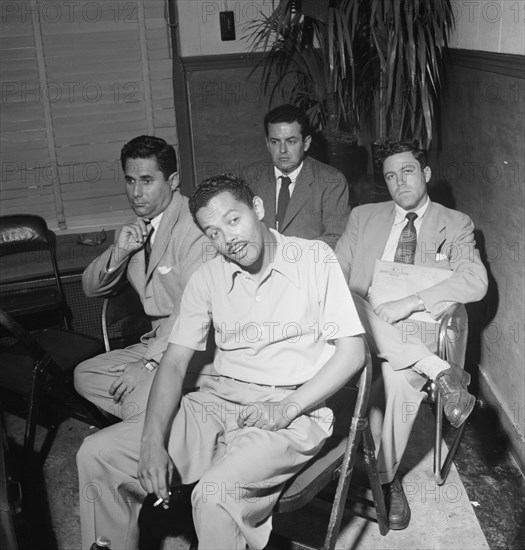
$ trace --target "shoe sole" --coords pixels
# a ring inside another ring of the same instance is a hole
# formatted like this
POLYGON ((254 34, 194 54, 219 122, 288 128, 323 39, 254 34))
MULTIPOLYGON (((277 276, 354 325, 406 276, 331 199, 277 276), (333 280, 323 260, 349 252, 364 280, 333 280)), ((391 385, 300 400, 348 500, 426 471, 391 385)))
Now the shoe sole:
POLYGON ((453 422, 449 420, 450 424, 455 428, 457 428, 461 427, 468 418, 472 412, 474 408, 476 401, 475 397, 470 394, 469 395, 470 397, 468 405, 463 414, 457 421, 453 422))

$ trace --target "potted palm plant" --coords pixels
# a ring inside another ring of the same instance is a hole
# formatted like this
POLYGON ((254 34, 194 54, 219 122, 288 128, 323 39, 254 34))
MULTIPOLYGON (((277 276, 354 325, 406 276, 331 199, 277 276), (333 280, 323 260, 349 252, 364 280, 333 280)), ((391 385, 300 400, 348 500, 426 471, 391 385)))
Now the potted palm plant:
MULTIPOLYGON (((450 0, 434 0, 430 2, 409 0, 368 0, 360 6, 366 13, 368 32, 376 54, 378 133, 379 138, 373 145, 379 148, 385 138, 408 139, 416 141, 424 150, 429 148, 433 137, 435 113, 441 90, 443 56, 454 21, 450 0)), ((376 181, 384 185, 383 178, 380 174, 376 181)), ((376 161, 373 165, 378 168, 376 161)))
POLYGON ((314 129, 318 132, 314 154, 338 168, 345 174, 350 185, 361 173, 366 172, 366 150, 357 147, 361 109, 371 95, 364 93, 365 81, 358 73, 363 72, 367 64, 368 41, 361 39, 359 3, 354 0, 343 0, 336 2, 325 0, 281 0, 269 16, 262 14, 260 19, 247 26, 247 36, 253 50, 266 52, 260 64, 263 89, 270 97, 270 102, 277 100, 295 104, 306 112, 314 129))

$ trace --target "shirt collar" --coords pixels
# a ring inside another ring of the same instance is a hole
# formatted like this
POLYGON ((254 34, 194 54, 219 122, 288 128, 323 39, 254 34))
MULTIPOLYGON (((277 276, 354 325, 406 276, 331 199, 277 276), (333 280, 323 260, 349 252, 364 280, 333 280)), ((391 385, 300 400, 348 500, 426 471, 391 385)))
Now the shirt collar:
POLYGON ((276 180, 277 180, 282 176, 286 176, 290 178, 292 184, 295 184, 295 182, 303 166, 304 162, 304 160, 296 169, 291 172, 287 174, 285 174, 281 171, 275 166, 274 167, 274 172, 276 180))
MULTIPOLYGON (((266 272, 265 279, 270 275, 271 271, 276 271, 288 279, 299 289, 300 283, 298 269, 297 265, 304 251, 299 245, 292 244, 279 233, 271 228, 269 230, 274 237, 276 242, 269 247, 269 251, 272 256, 266 272)), ((226 257, 226 264, 229 268, 231 278, 231 282, 226 293, 230 293, 238 276, 242 275, 249 278, 252 276, 240 266, 226 257)))
POLYGON ((404 222, 406 218, 406 214, 409 212, 413 212, 417 214, 418 218, 417 217, 416 222, 422 218, 427 210, 430 203, 429 197, 427 197, 427 201, 417 210, 406 210, 399 206, 400 205, 395 204, 395 215, 394 226, 404 222))

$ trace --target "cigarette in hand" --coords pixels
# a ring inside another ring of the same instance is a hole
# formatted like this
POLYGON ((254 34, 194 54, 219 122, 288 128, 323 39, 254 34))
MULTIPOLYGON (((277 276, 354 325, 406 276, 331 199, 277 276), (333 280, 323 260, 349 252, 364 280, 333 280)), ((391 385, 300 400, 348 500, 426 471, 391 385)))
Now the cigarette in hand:
POLYGON ((163 502, 163 498, 161 497, 157 499, 153 505, 153 507, 157 507, 159 505, 163 502))

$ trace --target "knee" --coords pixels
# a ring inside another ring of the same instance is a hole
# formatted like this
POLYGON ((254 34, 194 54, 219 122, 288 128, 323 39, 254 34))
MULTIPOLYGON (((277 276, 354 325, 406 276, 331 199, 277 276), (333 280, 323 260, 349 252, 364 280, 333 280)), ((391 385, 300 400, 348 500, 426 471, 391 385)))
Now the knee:
POLYGON ((76 458, 77 464, 79 471, 86 468, 92 470, 93 464, 108 462, 110 458, 115 456, 118 452, 118 448, 114 448, 114 437, 107 435, 106 430, 102 430, 85 438, 77 453, 76 458))
POLYGON ((93 359, 88 359, 78 364, 75 368, 73 375, 73 380, 75 389, 80 395, 86 396, 86 388, 88 384, 89 373, 92 372, 91 364, 93 359))
POLYGON ((195 487, 191 495, 192 505, 194 509, 199 508, 202 510, 212 510, 217 507, 223 505, 228 491, 225 482, 220 482, 216 480, 213 480, 204 475, 195 487))

